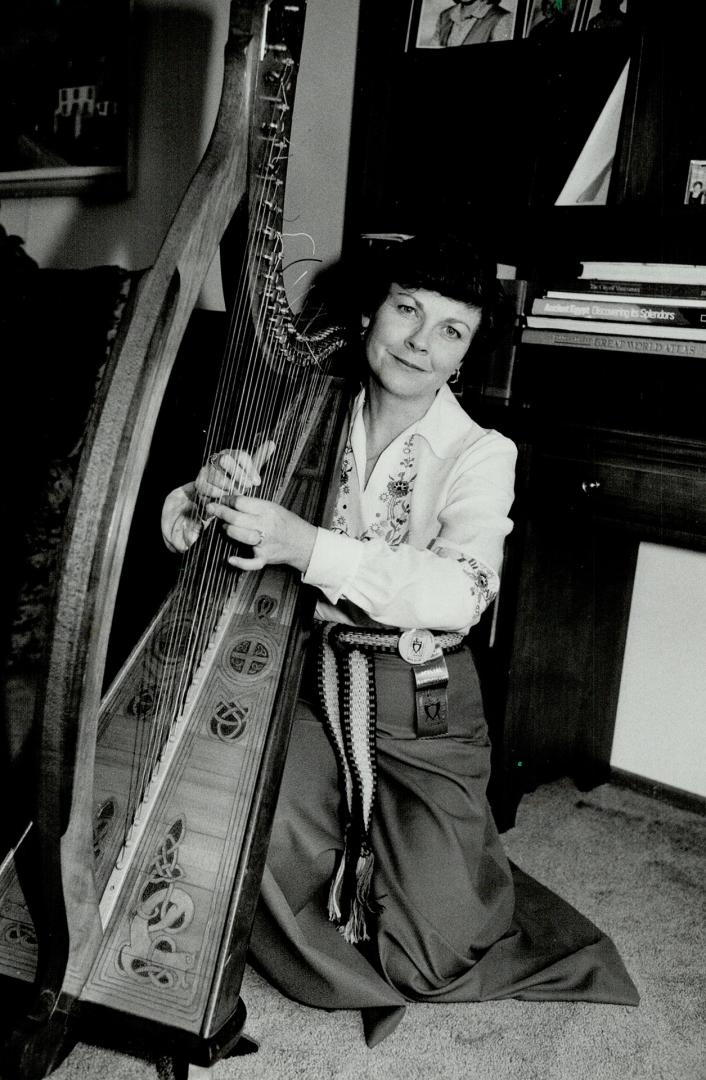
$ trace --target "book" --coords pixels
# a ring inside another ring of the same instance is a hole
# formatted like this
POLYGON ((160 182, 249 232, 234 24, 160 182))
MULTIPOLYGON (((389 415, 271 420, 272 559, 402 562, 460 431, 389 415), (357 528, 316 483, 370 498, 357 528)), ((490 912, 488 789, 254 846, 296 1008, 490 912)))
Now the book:
POLYGON ((633 337, 620 334, 598 334, 591 332, 568 332, 557 330, 528 328, 522 332, 522 344, 538 344, 568 348, 578 348, 675 357, 698 358, 706 357, 706 342, 702 341, 681 340, 647 337, 633 337))
POLYGON ((581 278, 668 283, 686 283, 706 286, 706 266, 702 265, 658 263, 582 261, 581 278))
POLYGON ((706 327, 706 302, 693 306, 678 306, 665 303, 657 304, 632 300, 624 301, 587 296, 577 300, 573 299, 549 297, 534 299, 531 310, 532 314, 580 319, 611 321, 644 324, 657 326, 698 327, 706 327))
MULTIPOLYGON (((615 324, 608 321, 527 315, 527 326, 532 328, 568 331, 577 331, 601 334, 610 334, 616 331, 615 324)), ((619 333, 624 336, 665 338, 706 341, 706 327, 692 327, 660 326, 631 323, 621 323, 619 333)))
POLYGON ((695 304, 706 303, 706 285, 679 283, 639 282, 599 279, 579 278, 570 282, 557 284, 546 290, 546 296, 570 298, 582 297, 586 294, 595 294, 607 297, 612 296, 620 300, 626 300, 637 297, 646 302, 652 301, 659 302, 665 299, 678 299, 679 303, 695 304))

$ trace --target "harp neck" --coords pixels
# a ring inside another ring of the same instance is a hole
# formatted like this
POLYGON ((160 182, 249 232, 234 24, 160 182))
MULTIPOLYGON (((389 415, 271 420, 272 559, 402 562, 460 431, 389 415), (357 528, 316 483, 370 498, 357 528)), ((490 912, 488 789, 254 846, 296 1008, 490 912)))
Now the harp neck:
POLYGON ((341 346, 341 333, 335 328, 302 331, 288 298, 283 271, 283 216, 285 184, 290 148, 292 113, 304 26, 305 2, 268 5, 263 30, 263 52, 253 99, 249 149, 250 166, 247 264, 249 305, 261 349, 271 363, 276 351, 278 359, 297 364, 320 363, 341 346))

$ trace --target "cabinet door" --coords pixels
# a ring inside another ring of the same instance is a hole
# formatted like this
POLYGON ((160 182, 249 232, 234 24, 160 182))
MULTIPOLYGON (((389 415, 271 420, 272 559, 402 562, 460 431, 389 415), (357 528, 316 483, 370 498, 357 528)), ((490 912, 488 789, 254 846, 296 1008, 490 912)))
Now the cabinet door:
POLYGON ((512 812, 522 794, 540 782, 569 774, 583 787, 602 781, 608 772, 639 541, 648 540, 700 550, 706 546, 706 478, 703 468, 703 444, 692 440, 578 427, 544 427, 532 450, 523 502, 525 511, 514 542, 517 549, 514 593, 500 617, 512 627, 507 646, 507 689, 501 733, 501 780, 505 804, 512 812))
POLYGON ((574 776, 579 786, 589 786, 605 778, 608 769, 637 548, 636 538, 598 520, 588 508, 562 507, 551 513, 534 512, 526 522, 503 737, 503 762, 506 799, 515 806, 522 794, 540 783, 566 774, 574 776))

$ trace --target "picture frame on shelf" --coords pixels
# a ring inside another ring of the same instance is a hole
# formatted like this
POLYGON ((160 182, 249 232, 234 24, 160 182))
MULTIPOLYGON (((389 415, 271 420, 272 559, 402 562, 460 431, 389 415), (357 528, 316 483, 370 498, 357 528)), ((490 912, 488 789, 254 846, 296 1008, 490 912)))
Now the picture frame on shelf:
POLYGON ((51 6, 41 0, 4 0, 0 12, 0 103, 4 114, 0 131, 0 198, 87 193, 119 197, 130 191, 132 151, 130 54, 132 0, 65 0, 51 6))
POLYGON ((524 0, 462 0, 456 4, 451 0, 413 0, 410 8, 407 41, 407 52, 494 43, 513 40, 520 21, 518 17, 520 8, 524 6, 524 0))
POLYGON ((689 165, 684 200, 684 205, 706 207, 706 160, 690 160, 689 165))

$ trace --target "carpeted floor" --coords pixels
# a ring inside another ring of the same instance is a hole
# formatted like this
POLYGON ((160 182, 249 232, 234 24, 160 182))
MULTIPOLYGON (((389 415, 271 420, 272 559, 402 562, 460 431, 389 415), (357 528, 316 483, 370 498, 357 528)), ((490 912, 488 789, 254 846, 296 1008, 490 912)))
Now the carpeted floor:
MULTIPOLYGON (((364 1044, 358 1012, 328 1013, 289 1003, 249 970, 242 990, 249 1012, 248 1033, 262 1043, 258 1055, 218 1063, 212 1070, 213 1080, 504 1080, 706 1080, 706 818, 629 790, 608 785, 580 794, 568 780, 542 787, 522 802, 516 827, 503 836, 508 854, 518 865, 565 897, 612 936, 643 998, 638 1008, 568 1003, 529 1003, 509 1001, 478 1005, 412 1005, 397 1031, 373 1051, 364 1044)), ((56 1080, 155 1080, 155 1067, 147 1062, 80 1044, 55 1074, 56 1080)))

